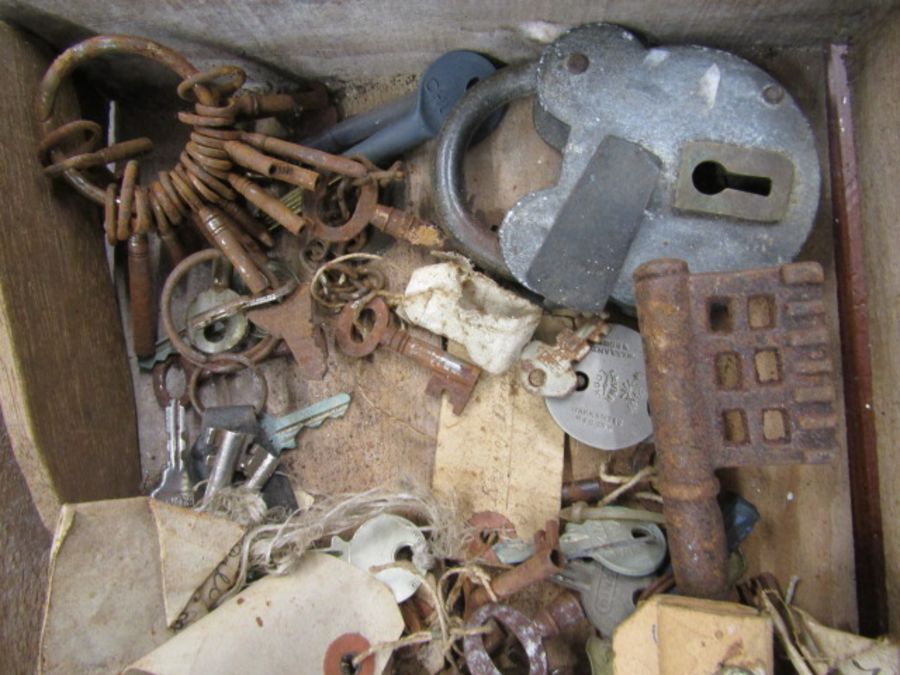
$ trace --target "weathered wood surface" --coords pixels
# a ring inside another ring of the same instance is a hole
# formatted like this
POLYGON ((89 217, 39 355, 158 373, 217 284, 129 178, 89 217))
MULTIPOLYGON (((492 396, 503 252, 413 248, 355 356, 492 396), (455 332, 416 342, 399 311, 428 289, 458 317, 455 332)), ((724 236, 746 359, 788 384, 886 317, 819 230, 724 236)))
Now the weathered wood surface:
POLYGON ((900 14, 895 12, 892 17, 855 46, 850 54, 855 58, 852 82, 854 86, 854 107, 859 158, 862 216, 869 295, 868 300, 875 415, 877 437, 890 635, 895 639, 900 638, 900 470, 900 354, 897 347, 900 337, 900 258, 900 193, 897 189, 900 173, 900 112, 897 105, 900 94, 900 14))
POLYGON ((433 486, 437 494, 454 494, 465 517, 481 511, 493 511, 506 515, 514 525, 519 536, 528 539, 549 520, 558 516, 562 478, 564 434, 549 414, 543 400, 524 390, 518 382, 518 373, 514 370, 498 376, 483 375, 462 415, 456 417, 447 401, 443 401, 434 460, 433 486))
POLYGON ((67 187, 54 188, 37 166, 32 104, 37 83, 48 61, 48 50, 0 23, 0 52, 4 65, 0 75, 4 95, 0 101, 0 178, 5 196, 0 201, 0 465, 0 598, 5 612, 0 627, 3 672, 27 673, 35 670, 51 536, 60 502, 136 494, 140 478, 131 382, 129 378, 114 297, 105 269, 103 246, 92 212, 67 187))
POLYGON ((864 636, 877 637, 887 632, 888 619, 878 454, 872 380, 871 344, 862 216, 859 200, 858 167, 846 46, 833 45, 830 49, 828 63, 828 121, 835 236, 835 261, 843 369, 843 381, 846 413, 847 443, 860 631, 864 636))
POLYGON ((417 73, 431 60, 451 49, 471 49, 489 52, 506 61, 535 57, 542 41, 550 40, 564 28, 592 21, 604 21, 639 28, 657 42, 693 42, 728 47, 757 45, 790 46, 817 44, 857 31, 883 14, 888 3, 869 3, 859 0, 836 3, 829 0, 745 0, 738 2, 619 0, 568 2, 541 0, 472 3, 459 0, 410 4, 407 0, 299 3, 288 0, 273 0, 263 3, 205 0, 188 3, 99 3, 94 0, 0 0, 0 15, 12 16, 29 28, 54 39, 62 47, 82 38, 89 32, 142 34, 183 50, 202 67, 221 63, 223 53, 243 57, 252 69, 268 66, 275 72, 355 80, 362 70, 367 77, 417 73))
POLYGON ((4 95, 0 101, 0 168, 5 196, 0 203, 0 402, 12 447, 44 523, 53 528, 60 503, 135 495, 139 486, 139 460, 132 388, 115 298, 107 272, 102 235, 95 209, 69 187, 53 183, 44 176, 36 159, 37 131, 32 109, 37 85, 48 62, 47 53, 5 25, 0 25, 0 50, 5 66, 2 73, 4 95))

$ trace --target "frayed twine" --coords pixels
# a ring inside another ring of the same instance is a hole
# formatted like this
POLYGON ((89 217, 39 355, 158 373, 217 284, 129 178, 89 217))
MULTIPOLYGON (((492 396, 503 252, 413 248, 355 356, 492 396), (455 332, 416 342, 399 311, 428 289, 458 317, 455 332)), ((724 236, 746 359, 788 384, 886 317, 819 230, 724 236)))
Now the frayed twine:
POLYGON ((225 487, 217 491, 209 498, 202 501, 194 508, 202 512, 228 519, 244 527, 249 527, 263 522, 269 514, 266 504, 260 493, 239 486, 235 487, 225 487))
POLYGON ((250 572, 280 575, 291 573, 306 552, 313 548, 318 541, 349 532, 375 516, 385 513, 395 513, 416 522, 429 538, 430 551, 417 551, 417 563, 429 563, 425 567, 432 566, 434 558, 453 558, 458 556, 468 531, 460 518, 454 500, 440 501, 430 493, 421 491, 393 492, 378 488, 359 493, 321 497, 308 508, 296 511, 284 519, 282 513, 276 521, 270 511, 260 518, 258 512, 250 507, 250 502, 240 494, 240 488, 233 488, 220 501, 218 492, 208 504, 200 508, 225 515, 233 520, 245 514, 240 510, 245 506, 248 524, 252 526, 242 541, 241 565, 235 586, 221 598, 221 602, 243 590, 250 572))

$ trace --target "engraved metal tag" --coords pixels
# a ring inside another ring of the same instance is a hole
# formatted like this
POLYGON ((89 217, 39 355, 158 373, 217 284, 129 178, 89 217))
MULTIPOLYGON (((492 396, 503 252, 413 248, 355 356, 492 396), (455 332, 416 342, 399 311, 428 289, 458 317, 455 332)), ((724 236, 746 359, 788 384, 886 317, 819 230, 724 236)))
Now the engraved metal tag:
POLYGON ((566 433, 585 444, 604 450, 619 450, 636 444, 646 439, 653 432, 647 404, 647 388, 641 336, 635 331, 620 325, 614 325, 607 336, 594 345, 586 357, 574 367, 580 380, 576 391, 566 397, 546 399, 549 412, 566 433))

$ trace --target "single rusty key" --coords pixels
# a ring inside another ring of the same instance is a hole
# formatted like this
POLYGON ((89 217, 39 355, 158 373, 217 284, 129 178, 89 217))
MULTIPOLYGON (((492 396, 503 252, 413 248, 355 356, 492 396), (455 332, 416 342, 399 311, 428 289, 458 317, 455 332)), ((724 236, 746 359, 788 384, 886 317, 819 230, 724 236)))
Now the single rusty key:
POLYGON ((314 190, 319 180, 319 174, 315 172, 264 154, 244 143, 232 140, 224 142, 223 147, 235 163, 269 178, 273 178, 308 190, 314 190))
POLYGON ((155 354, 156 344, 157 319, 151 262, 149 255, 148 235, 135 233, 130 236, 127 243, 128 281, 133 337, 135 353, 140 359, 155 354))
POLYGON ((400 327, 396 319, 383 298, 377 297, 368 302, 360 313, 358 303, 349 303, 339 315, 336 326, 336 339, 341 351, 351 357, 362 357, 372 353, 379 344, 411 359, 434 372, 425 390, 428 394, 436 396, 446 393, 456 415, 461 415, 481 374, 480 368, 422 340, 416 338, 400 327), (374 325, 360 341, 354 336, 357 318, 370 311, 374 314, 374 325))
POLYGON ((722 273, 691 274, 684 260, 662 259, 646 263, 635 271, 637 310, 644 345, 649 395, 657 451, 658 487, 663 499, 672 564, 679 593, 700 597, 721 598, 728 594, 726 538, 722 515, 716 499, 720 487, 714 473, 717 468, 794 463, 821 463, 831 460, 837 447, 835 399, 829 334, 825 321, 822 267, 816 263, 797 263, 771 268, 722 273))
POLYGON ((224 214, 209 207, 203 206, 196 213, 196 219, 201 229, 228 259, 249 289, 254 293, 260 293, 271 285, 267 278, 254 261, 234 231, 229 228, 225 220, 224 214))
MULTIPOLYGON (((367 225, 371 224, 396 239, 402 239, 414 245, 435 249, 442 248, 445 244, 445 237, 437 226, 408 212, 378 203, 378 185, 371 181, 364 183, 360 188, 355 208, 347 221, 339 225, 331 225, 325 222, 322 213, 326 192, 328 185, 323 182, 316 191, 304 191, 302 205, 303 213, 311 220, 313 236, 328 243, 348 241, 360 234, 367 225)), ((287 194, 282 200, 291 205, 292 192, 287 194)))

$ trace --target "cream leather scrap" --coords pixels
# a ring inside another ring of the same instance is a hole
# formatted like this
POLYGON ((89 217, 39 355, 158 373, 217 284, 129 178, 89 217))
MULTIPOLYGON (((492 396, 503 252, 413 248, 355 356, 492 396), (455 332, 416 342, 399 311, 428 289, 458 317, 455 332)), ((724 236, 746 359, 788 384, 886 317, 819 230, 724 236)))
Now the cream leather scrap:
POLYGON ((454 256, 452 261, 421 267, 413 272, 397 310, 403 319, 462 344, 472 362, 491 374, 501 374, 511 367, 533 334, 541 318, 541 308, 503 288, 490 278, 473 270, 469 262, 461 256, 454 256))
MULTIPOLYGON (((335 639, 346 634, 360 634, 371 644, 395 640, 401 635, 404 624, 392 592, 369 573, 328 555, 311 552, 305 556, 295 573, 285 576, 270 576, 260 579, 158 648, 133 663, 125 672, 132 674, 178 675, 267 673, 322 674, 326 650, 335 639)), ((377 654, 374 673, 381 673, 386 665, 388 653, 377 654)))
POLYGON ((140 498, 63 505, 51 550, 48 591, 41 637, 39 671, 46 673, 80 673, 117 672, 175 634, 168 627, 189 601, 195 589, 203 583, 244 533, 242 529, 230 521, 140 498))
POLYGON ((242 527, 229 520, 182 508, 151 499, 149 502, 155 521, 159 547, 163 596, 167 625, 172 626, 188 605, 197 589, 201 587, 213 571, 241 541, 244 531, 242 527))

